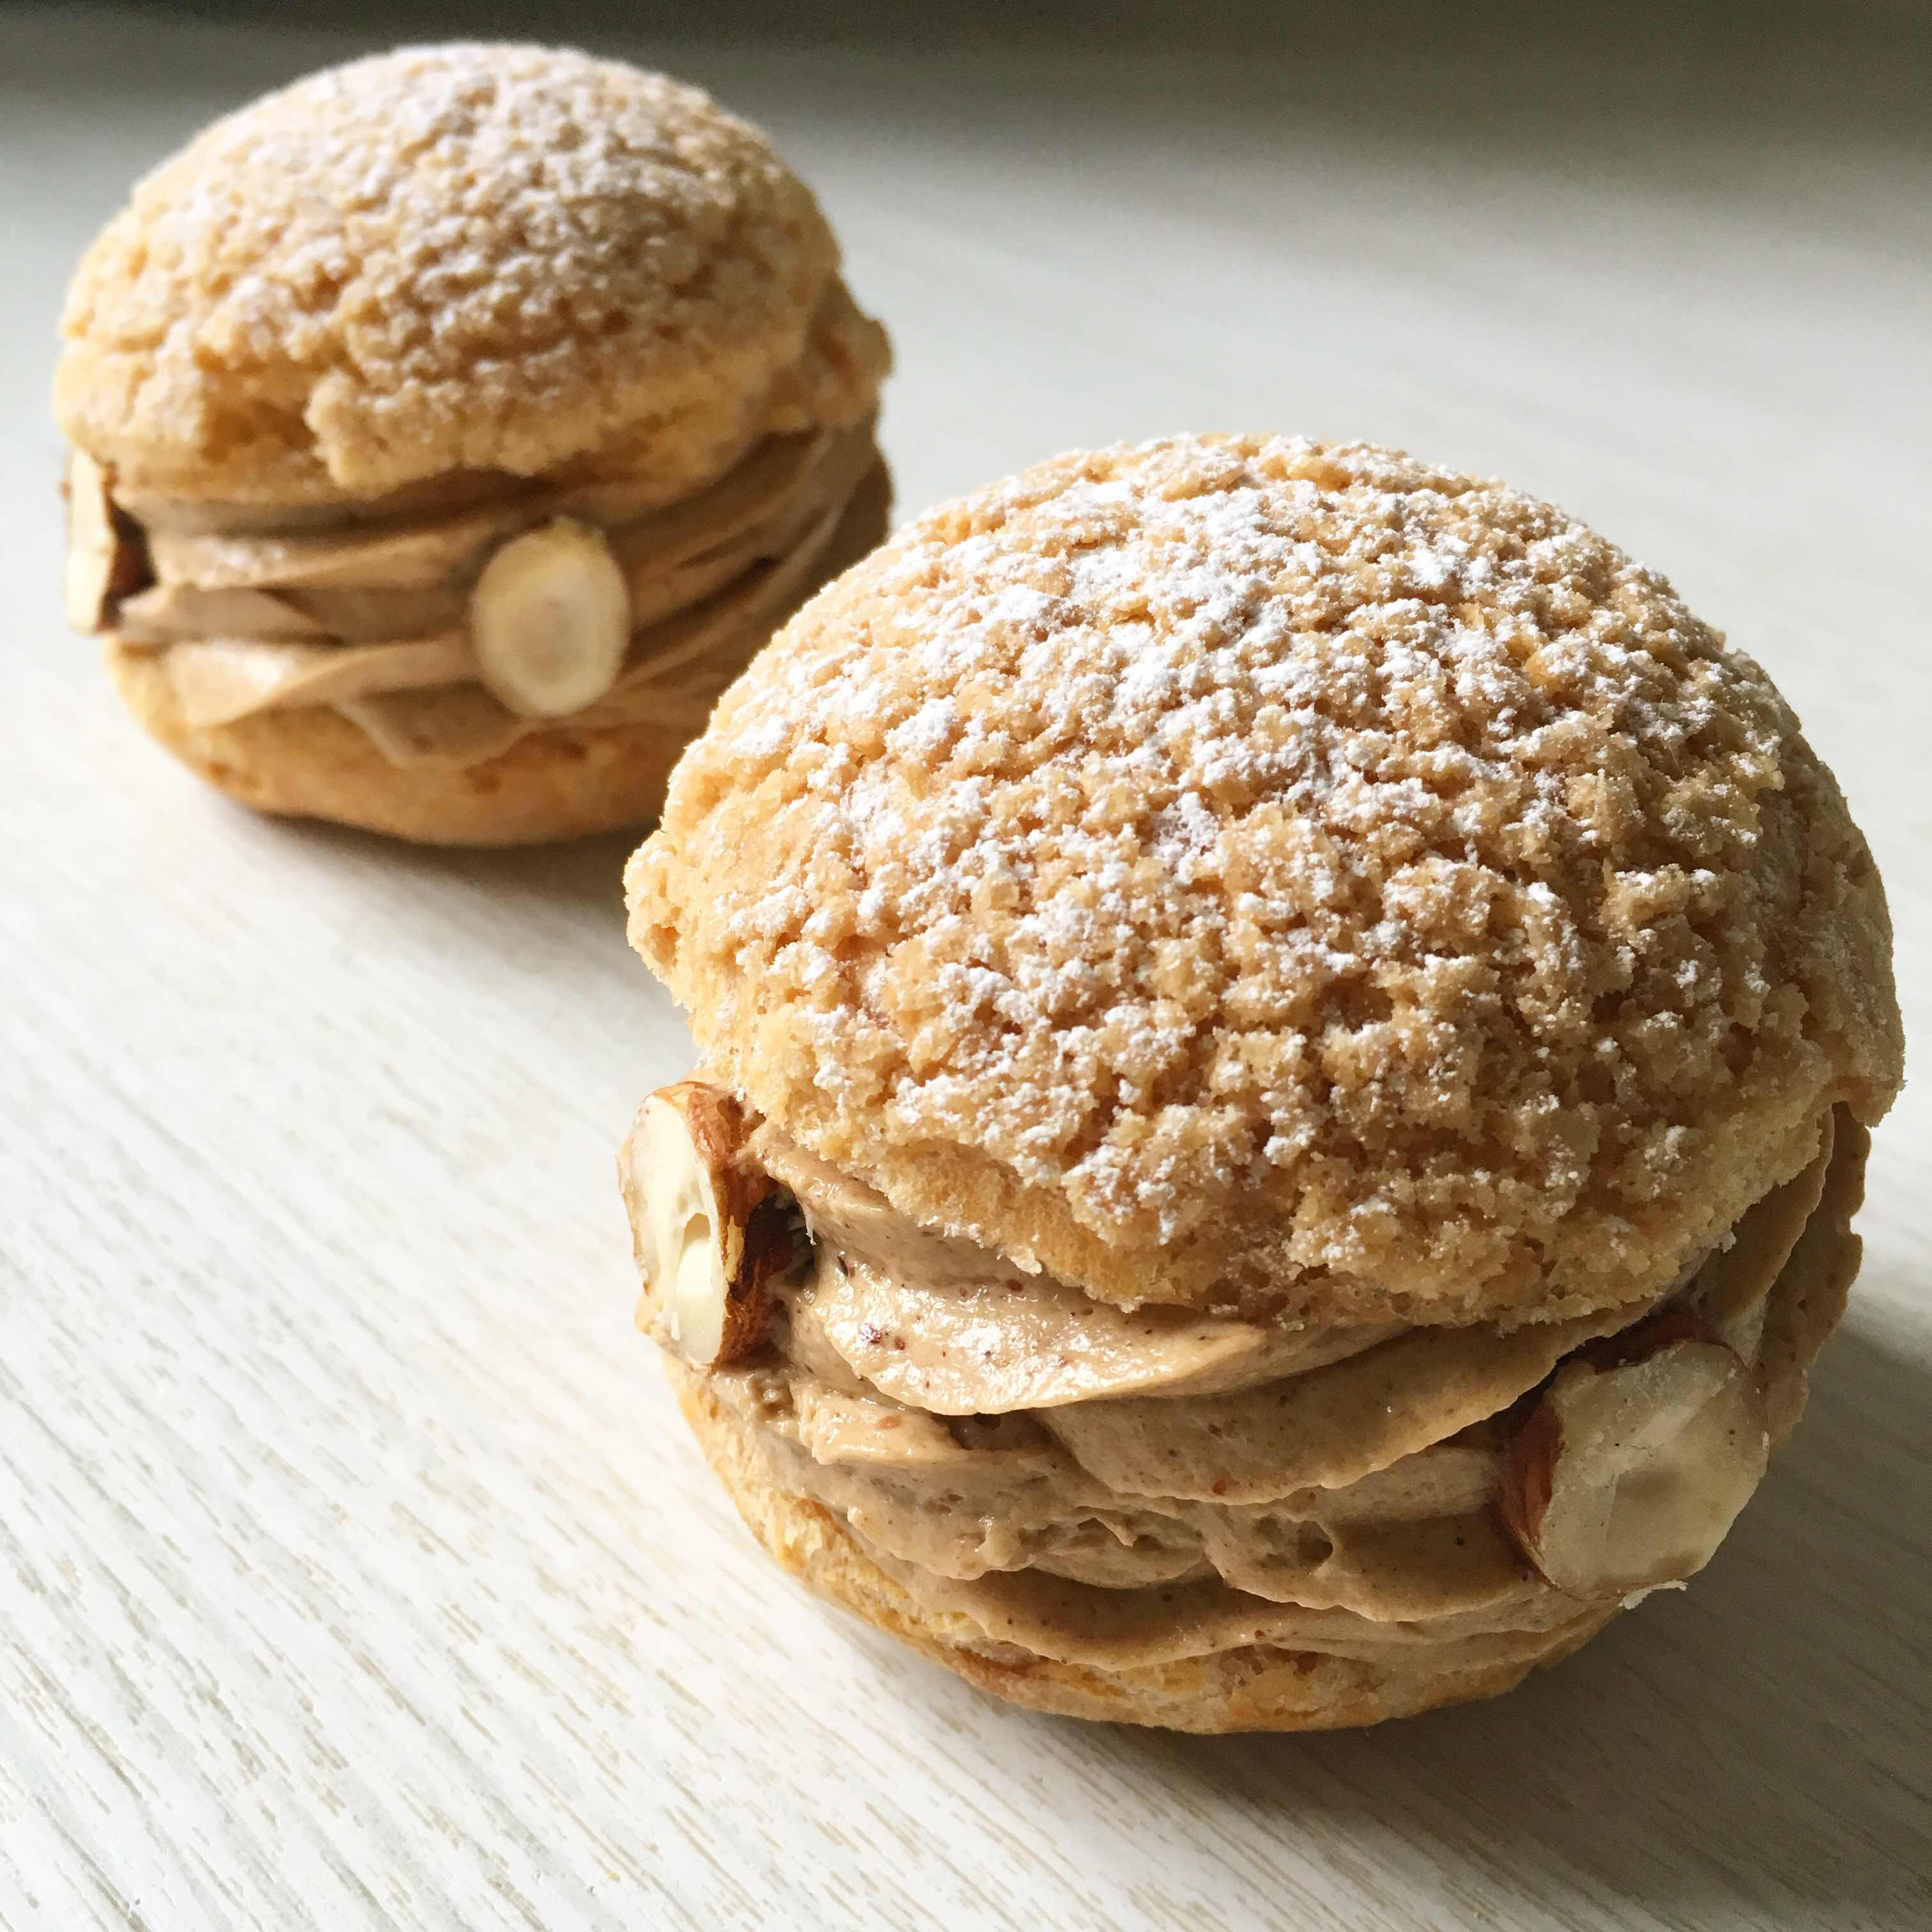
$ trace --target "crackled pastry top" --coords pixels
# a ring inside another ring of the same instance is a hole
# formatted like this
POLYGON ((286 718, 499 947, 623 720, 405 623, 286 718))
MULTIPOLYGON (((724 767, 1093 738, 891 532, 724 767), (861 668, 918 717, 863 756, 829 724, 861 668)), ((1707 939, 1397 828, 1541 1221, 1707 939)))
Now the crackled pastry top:
POLYGON ((688 1010, 707 1067, 812 1154, 866 1182, 901 1212, 1129 1309, 1153 1301, 1319 1322, 1557 1318, 1652 1298, 1718 1244, 1750 1206, 1814 1159, 1820 1118, 1836 1102, 1875 1119, 1901 1078, 1886 909, 1865 843, 1770 680, 1688 611, 1668 584, 1552 505, 1372 446, 1202 436, 1065 457, 928 514, 804 608, 728 697, 676 774, 664 820, 629 872, 633 941, 688 1010))
POLYGON ((698 90, 622 64, 534 46, 459 44, 406 49, 318 73, 218 121, 146 178, 82 260, 66 303, 56 408, 70 440, 111 467, 124 490, 280 504, 376 496, 449 471, 537 474, 595 451, 628 476, 656 476, 667 502, 715 478, 758 436, 868 415, 884 361, 884 335, 848 304, 835 337, 812 342, 813 322, 837 278, 837 246, 812 196, 763 137, 698 90), (850 388, 844 408, 818 392, 850 388))

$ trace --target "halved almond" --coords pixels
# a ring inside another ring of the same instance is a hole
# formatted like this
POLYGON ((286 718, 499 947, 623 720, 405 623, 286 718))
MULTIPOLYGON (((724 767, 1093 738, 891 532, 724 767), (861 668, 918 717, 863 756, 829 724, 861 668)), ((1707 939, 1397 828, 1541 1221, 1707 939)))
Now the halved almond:
POLYGON ((70 454, 65 486, 68 514, 68 544, 64 571, 64 609, 68 622, 77 631, 94 633, 107 627, 119 598, 138 588, 147 578, 147 566, 140 542, 113 504, 107 472, 99 463, 82 450, 70 454))
POLYGON ((639 1325, 658 1334, 677 1352, 700 1366, 722 1366, 755 1352, 769 1333, 772 1310, 770 1283, 794 1263, 798 1254, 790 1200, 746 1150, 749 1129, 742 1106, 728 1090, 710 1082, 688 1080, 662 1089, 646 1100, 619 1156, 619 1173, 644 1291, 637 1312, 639 1325))
POLYGON ((470 626, 482 680, 506 707, 526 717, 555 717, 583 710, 608 692, 623 664, 633 625, 626 578, 602 532, 589 526, 560 518, 506 542, 486 564, 471 595, 470 626))
POLYGON ((1707 1563, 1763 1476, 1768 1442, 1762 1401, 1752 1370, 1707 1324, 1680 1312, 1654 1317, 1598 1347, 1582 1349, 1559 1369, 1516 1437, 1504 1468, 1498 1498, 1502 1520, 1526 1556, 1556 1588, 1586 1600, 1615 1598, 1682 1580, 1707 1563))

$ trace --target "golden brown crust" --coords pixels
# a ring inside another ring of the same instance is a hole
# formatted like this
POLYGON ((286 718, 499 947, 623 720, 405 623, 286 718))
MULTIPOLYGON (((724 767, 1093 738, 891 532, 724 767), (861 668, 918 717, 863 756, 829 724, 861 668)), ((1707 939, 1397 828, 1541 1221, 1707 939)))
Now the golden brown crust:
POLYGON ((1379 448, 1275 439, 1189 438, 1062 458, 922 518, 802 610, 719 706, 628 877, 634 943, 689 1011, 706 1064, 788 1134, 927 1226, 962 1230, 1112 1301, 1256 1302, 1313 1320, 1546 1318, 1652 1297, 1816 1152, 1819 1118, 1835 1102, 1875 1120, 1898 1088, 1903 1058, 1884 898, 1865 843, 1769 679, 1690 614, 1667 584, 1552 506, 1379 448))
MULTIPOLYGON (((198 775, 243 804, 271 814, 326 819, 428 844, 495 846, 542 843, 644 823, 661 809, 669 774, 684 749, 689 730, 682 721, 589 728, 565 723, 523 739, 501 755, 468 767, 391 763, 358 724, 326 706, 272 711, 214 727, 192 728, 182 716, 172 682, 160 658, 108 639, 108 663, 124 702, 152 734, 198 775)), ((844 568, 878 542, 887 526, 890 488, 880 468, 860 484, 825 560, 826 575, 844 568)))
POLYGON ((634 474, 664 472, 668 496, 718 473, 760 428, 864 416, 884 367, 883 335, 836 290, 836 244, 812 196, 758 133, 694 89, 620 63, 530 46, 458 44, 406 49, 316 74, 219 121, 147 177, 83 258, 68 295, 56 407, 70 439, 113 467, 127 490, 277 504, 374 495, 464 468, 535 475, 592 451, 608 451, 634 474))
POLYGON ((1040 1658, 988 1640, 968 1619, 930 1610, 864 1553, 832 1513, 815 1502, 770 1488, 734 1421, 710 1394, 703 1378, 667 1356, 667 1367, 681 1408, 705 1454, 748 1527, 782 1565, 817 1592, 984 1690, 1035 1710, 1082 1718, 1143 1724, 1196 1732, 1327 1729, 1365 1725, 1506 1692, 1536 1668, 1566 1657, 1603 1626, 1616 1608, 1582 1608, 1576 1620, 1525 1642, 1527 1654, 1445 1669, 1414 1654, 1399 1664, 1372 1663, 1262 1645, 1170 1663, 1109 1670, 1040 1658))

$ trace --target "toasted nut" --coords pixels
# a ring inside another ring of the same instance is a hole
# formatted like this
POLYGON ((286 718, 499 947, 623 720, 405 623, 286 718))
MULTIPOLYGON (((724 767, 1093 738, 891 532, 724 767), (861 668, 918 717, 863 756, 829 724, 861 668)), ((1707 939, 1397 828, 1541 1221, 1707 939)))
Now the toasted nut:
POLYGON ((471 593, 470 623, 482 680, 507 708, 524 716, 556 717, 582 710, 608 692, 622 664, 632 627, 626 580, 602 532, 590 526, 560 518, 508 542, 489 560, 471 593))
POLYGON ((688 1080, 661 1090, 646 1100, 620 1155, 619 1171, 644 1290, 638 1313, 639 1326, 658 1334, 679 1353, 700 1366, 722 1366, 754 1352, 767 1336, 772 1311, 769 1284, 797 1260, 790 1199, 746 1151, 748 1125, 742 1107, 727 1090, 708 1082, 688 1080))
POLYGON ((1762 1401, 1753 1372, 1706 1324, 1682 1313, 1669 1313, 1580 1351, 1560 1368, 1516 1437, 1504 1470, 1498 1500, 1504 1522, 1525 1554, 1553 1586, 1580 1599, 1610 1600, 1683 1580, 1708 1562, 1762 1477, 1768 1445, 1762 1401))
POLYGON ((142 586, 148 574, 141 543, 113 505, 106 472, 86 452, 76 450, 70 454, 65 485, 68 511, 68 544, 64 572, 64 608, 68 622, 77 631, 92 633, 107 628, 118 599, 142 586))

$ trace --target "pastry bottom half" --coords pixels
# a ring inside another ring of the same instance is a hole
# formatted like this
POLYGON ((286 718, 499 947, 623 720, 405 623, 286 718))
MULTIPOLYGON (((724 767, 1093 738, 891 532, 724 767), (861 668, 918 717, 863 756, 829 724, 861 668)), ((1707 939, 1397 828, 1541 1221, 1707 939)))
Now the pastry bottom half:
MULTIPOLYGON (((1185 1654, 1105 1656, 1105 1642, 1066 1644, 1052 1655, 991 1634, 1004 1623, 978 1621, 944 1589, 925 1588, 914 1565, 874 1549, 838 1510, 782 1480, 757 1410, 720 1396, 718 1379, 667 1354, 667 1365, 684 1415, 748 1527, 782 1565, 815 1590, 989 1693, 1041 1712, 1204 1732, 1326 1729, 1365 1725, 1506 1692, 1538 1668, 1568 1656, 1605 1626, 1622 1604, 1568 1598, 1538 1582, 1540 1606, 1525 1602, 1494 1622, 1444 1615, 1438 1634, 1426 1619, 1392 1625, 1367 1655, 1348 1633, 1328 1651, 1292 1647, 1282 1636, 1185 1654)), ((1754 1362, 1773 1449, 1788 1436, 1804 1409, 1810 1367, 1843 1313, 1862 1248, 1850 1226, 1862 1198, 1868 1136, 1841 1109, 1811 1174, 1817 1191, 1794 1244, 1755 1260, 1774 1273, 1764 1288, 1754 1362)))
POLYGON ((1581 1606, 1576 1619, 1523 1638, 1510 1655, 1474 1664, 1434 1664, 1420 1647, 1386 1662, 1372 1662, 1263 1644, 1155 1664, 1106 1668, 1040 1657, 988 1638, 968 1618, 928 1608, 868 1555, 835 1514, 815 1502, 771 1487, 747 1429, 716 1400, 703 1378, 668 1357, 666 1362, 683 1414, 746 1524, 778 1562, 815 1591, 986 1691, 1043 1713, 1202 1732, 1352 1728, 1498 1694, 1517 1685, 1532 1670, 1568 1655, 1604 1626, 1618 1606, 1581 1606))

